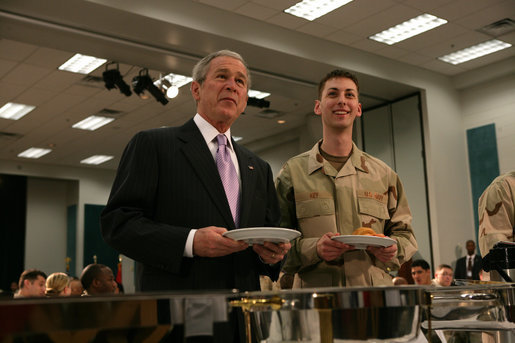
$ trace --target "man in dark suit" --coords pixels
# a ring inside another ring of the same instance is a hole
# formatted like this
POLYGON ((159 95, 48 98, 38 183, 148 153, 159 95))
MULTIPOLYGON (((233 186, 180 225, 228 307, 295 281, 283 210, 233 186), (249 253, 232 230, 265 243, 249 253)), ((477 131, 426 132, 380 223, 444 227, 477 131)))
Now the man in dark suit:
POLYGON ((480 280, 480 275, 482 268, 482 258, 476 252, 476 246, 474 240, 468 240, 466 243, 467 256, 457 259, 456 266, 454 278, 459 279, 480 280))
MULTIPOLYGON (((259 290, 259 275, 264 274, 276 279, 279 272, 279 263, 291 247, 290 243, 275 244, 270 242, 250 247, 245 243, 221 236, 227 230, 250 227, 279 226, 280 214, 270 166, 253 153, 238 145, 231 139, 230 130, 232 124, 245 109, 250 85, 250 77, 247 66, 239 54, 225 50, 205 56, 194 68, 191 91, 197 105, 197 115, 180 127, 162 128, 140 132, 130 141, 123 154, 108 202, 101 216, 102 232, 105 241, 115 249, 138 262, 137 289, 142 291, 238 289, 242 291, 259 290), (228 152, 236 173, 236 199, 227 193, 217 168, 219 139, 226 139, 228 152)), ((228 342, 235 337, 225 337, 221 341, 228 342)))

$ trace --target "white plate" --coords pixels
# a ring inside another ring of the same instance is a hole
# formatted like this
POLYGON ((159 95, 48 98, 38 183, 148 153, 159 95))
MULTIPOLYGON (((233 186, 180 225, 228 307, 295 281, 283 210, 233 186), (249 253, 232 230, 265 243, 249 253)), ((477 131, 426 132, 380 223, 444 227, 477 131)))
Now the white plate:
POLYGON ((387 247, 396 244, 396 240, 392 239, 388 237, 384 237, 361 235, 342 235, 338 236, 334 236, 330 238, 336 240, 342 242, 346 244, 353 245, 357 249, 365 249, 369 246, 376 246, 387 247))
POLYGON ((298 237, 301 233, 298 231, 290 229, 274 227, 256 227, 254 228, 247 228, 237 229, 225 232, 223 236, 236 240, 240 240, 244 241, 250 245, 255 244, 262 244, 266 241, 275 243, 288 242, 298 237))

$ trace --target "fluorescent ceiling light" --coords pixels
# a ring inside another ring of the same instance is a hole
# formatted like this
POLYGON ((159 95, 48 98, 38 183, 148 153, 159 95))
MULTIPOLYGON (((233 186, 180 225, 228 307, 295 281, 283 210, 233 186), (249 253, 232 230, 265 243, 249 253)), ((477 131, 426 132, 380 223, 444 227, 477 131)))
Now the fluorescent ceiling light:
POLYGON ((270 93, 260 91, 256 90, 249 90, 248 92, 248 96, 250 97, 259 98, 257 99, 262 99, 270 95, 270 93))
POLYGON ((3 118, 8 119, 17 120, 21 118, 28 113, 34 109, 35 109, 35 106, 28 105, 9 102, 0 108, 0 117, 3 118))
POLYGON ((499 40, 493 39, 495 40, 490 40, 477 45, 472 46, 438 58, 443 61, 454 65, 468 61, 506 48, 513 46, 510 44, 499 40))
POLYGON ((41 157, 51 152, 52 151, 51 149, 37 148, 32 147, 28 149, 17 155, 18 157, 31 158, 36 159, 41 157))
POLYGON ((104 59, 98 58, 92 56, 88 56, 79 54, 75 54, 75 55, 59 67, 57 69, 82 74, 88 74, 103 64, 108 60, 104 59))
POLYGON ((323 1, 319 0, 304 0, 284 10, 284 12, 300 17, 304 18, 311 21, 328 13, 352 1, 353 0, 327 0, 323 1))
POLYGON ((447 20, 428 14, 423 14, 419 16, 397 25, 374 35, 368 38, 390 45, 401 41, 447 23, 447 20))
POLYGON ((115 120, 113 118, 99 116, 95 116, 93 115, 73 125, 72 127, 75 128, 92 131, 97 129, 115 120))
POLYGON ((98 165, 102 163, 106 162, 114 158, 114 156, 100 155, 94 155, 90 157, 80 161, 80 163, 94 165, 98 165))

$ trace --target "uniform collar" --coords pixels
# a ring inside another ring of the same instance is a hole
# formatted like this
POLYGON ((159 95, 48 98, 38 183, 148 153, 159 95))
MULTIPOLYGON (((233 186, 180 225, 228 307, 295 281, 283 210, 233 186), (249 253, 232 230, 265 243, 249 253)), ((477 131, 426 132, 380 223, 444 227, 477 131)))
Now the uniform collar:
POLYGON ((359 170, 368 174, 369 170, 367 164, 368 158, 366 154, 359 149, 357 147, 354 142, 352 152, 350 157, 346 163, 338 173, 333 166, 326 160, 321 155, 319 146, 323 140, 319 140, 309 152, 308 165, 308 174, 312 174, 321 168, 323 173, 329 176, 338 177, 356 174, 356 170, 359 170))

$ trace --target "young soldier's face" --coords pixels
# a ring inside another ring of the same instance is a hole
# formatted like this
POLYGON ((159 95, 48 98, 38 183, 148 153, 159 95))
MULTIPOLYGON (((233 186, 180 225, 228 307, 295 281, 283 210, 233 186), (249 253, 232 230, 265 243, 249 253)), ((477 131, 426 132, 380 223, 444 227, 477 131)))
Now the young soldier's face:
POLYGON ((359 103, 357 86, 351 79, 343 77, 336 77, 326 81, 320 100, 316 100, 315 105, 314 112, 322 117, 322 121, 324 128, 333 130, 352 128, 355 118, 361 116, 362 112, 361 104, 359 103))

